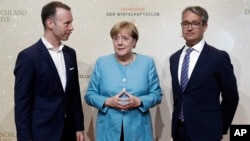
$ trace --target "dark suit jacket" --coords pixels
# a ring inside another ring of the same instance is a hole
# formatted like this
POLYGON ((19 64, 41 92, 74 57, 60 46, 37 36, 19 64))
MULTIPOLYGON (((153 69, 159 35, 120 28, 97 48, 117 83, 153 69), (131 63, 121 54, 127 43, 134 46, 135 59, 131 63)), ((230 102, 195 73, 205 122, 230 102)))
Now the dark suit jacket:
POLYGON ((66 116, 72 124, 72 129, 76 131, 83 130, 83 115, 78 77, 78 71, 75 51, 67 46, 63 47, 63 54, 64 54, 67 79, 65 92, 64 92, 57 70, 51 57, 47 49, 40 39, 37 43, 19 53, 16 61, 16 65, 14 70, 15 78, 15 119, 18 141, 59 141, 63 131, 65 116, 66 116))
POLYGON ((185 91, 182 92, 178 79, 178 68, 179 60, 182 50, 182 49, 179 50, 170 57, 170 68, 172 79, 172 85, 174 105, 173 113, 172 118, 172 137, 175 136, 177 127, 179 111, 180 111, 181 103, 183 103, 183 109, 186 129, 189 136, 193 141, 211 141, 220 140, 223 134, 226 134, 229 127, 233 119, 238 103, 238 93, 236 79, 233 71, 233 67, 231 63, 229 55, 225 51, 221 51, 207 44, 206 43, 198 59, 190 78, 185 91), (221 95, 221 101, 219 100, 221 95))

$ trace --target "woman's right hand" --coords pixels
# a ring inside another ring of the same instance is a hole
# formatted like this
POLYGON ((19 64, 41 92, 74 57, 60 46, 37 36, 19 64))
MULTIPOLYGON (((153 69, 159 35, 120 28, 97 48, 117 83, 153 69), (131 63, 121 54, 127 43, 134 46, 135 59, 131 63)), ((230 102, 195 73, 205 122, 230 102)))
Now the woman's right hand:
POLYGON ((124 91, 121 91, 121 92, 112 97, 107 98, 105 102, 105 106, 110 107, 116 108, 117 109, 124 110, 124 106, 121 101, 121 95, 124 94, 124 91))

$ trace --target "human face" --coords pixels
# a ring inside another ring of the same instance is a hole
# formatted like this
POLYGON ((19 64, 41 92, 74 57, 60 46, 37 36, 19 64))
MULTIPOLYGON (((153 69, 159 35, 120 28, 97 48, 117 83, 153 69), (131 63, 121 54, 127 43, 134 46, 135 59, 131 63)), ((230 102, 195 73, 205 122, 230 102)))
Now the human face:
POLYGON ((56 14, 54 18, 50 19, 52 20, 50 27, 51 25, 51 29, 53 36, 57 39, 55 40, 62 41, 60 40, 64 41, 68 40, 69 37, 73 30, 73 26, 72 24, 73 18, 71 12, 65 9, 61 8, 57 8, 56 14))
POLYGON ((202 40, 204 32, 205 32, 207 28, 207 24, 203 24, 200 16, 196 14, 191 12, 192 11, 187 11, 183 14, 182 19, 182 23, 191 23, 193 24, 189 24, 188 27, 182 27, 182 34, 185 40, 186 40, 186 44, 190 47, 191 47, 198 43, 202 40), (194 24, 198 24, 200 25, 196 28, 193 27, 196 27, 191 25, 194 24))
POLYGON ((118 57, 130 57, 132 53, 132 49, 134 48, 136 44, 136 40, 132 37, 130 31, 126 29, 122 29, 117 35, 112 38, 115 52, 118 57))

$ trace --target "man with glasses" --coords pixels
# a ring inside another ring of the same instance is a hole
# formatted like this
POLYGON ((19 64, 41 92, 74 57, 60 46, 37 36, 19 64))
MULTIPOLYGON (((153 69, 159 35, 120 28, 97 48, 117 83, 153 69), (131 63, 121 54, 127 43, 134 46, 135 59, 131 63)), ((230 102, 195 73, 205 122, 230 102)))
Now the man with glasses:
POLYGON ((237 84, 230 58, 227 52, 215 48, 207 44, 203 39, 203 35, 208 26, 208 16, 207 12, 204 8, 197 6, 192 6, 184 9, 182 13, 182 20, 181 24, 183 37, 187 43, 182 48, 173 54, 170 58, 170 69, 172 80, 172 84, 174 107, 172 117, 172 136, 174 141, 218 141, 222 139, 222 135, 227 133, 227 131, 233 119, 239 101, 237 84))

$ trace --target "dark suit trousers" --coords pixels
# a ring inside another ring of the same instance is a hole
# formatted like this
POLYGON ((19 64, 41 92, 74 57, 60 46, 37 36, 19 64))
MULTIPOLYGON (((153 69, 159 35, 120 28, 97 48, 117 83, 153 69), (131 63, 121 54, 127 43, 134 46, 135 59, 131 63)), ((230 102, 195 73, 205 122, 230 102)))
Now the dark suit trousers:
POLYGON ((177 131, 174 139, 172 140, 175 141, 191 141, 191 140, 188 136, 187 131, 186 133, 185 123, 179 120, 177 128, 177 131))
MULTIPOLYGON (((175 141, 192 141, 189 137, 187 133, 187 131, 185 127, 185 122, 182 122, 179 120, 176 134, 174 139, 172 140, 175 141)), ((205 136, 204 138, 206 138, 205 136)))
POLYGON ((60 141, 76 141, 76 131, 72 125, 74 125, 69 118, 65 118, 64 128, 62 136, 60 141))

